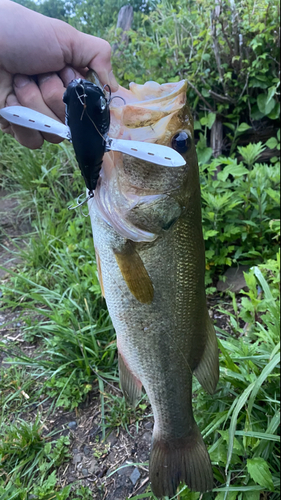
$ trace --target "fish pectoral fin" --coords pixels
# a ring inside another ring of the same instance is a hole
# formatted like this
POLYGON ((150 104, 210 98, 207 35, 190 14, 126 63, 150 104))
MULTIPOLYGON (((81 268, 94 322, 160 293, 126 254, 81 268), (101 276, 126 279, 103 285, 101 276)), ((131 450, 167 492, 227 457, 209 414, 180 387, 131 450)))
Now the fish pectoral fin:
POLYGON ((136 250, 133 242, 128 240, 121 251, 114 250, 114 255, 123 277, 130 291, 139 302, 145 304, 149 304, 153 301, 154 291, 153 284, 141 258, 136 250))
POLYGON ((96 261, 97 267, 98 277, 101 289, 102 295, 104 298, 105 296, 103 283, 101 267, 101 263, 99 253, 97 249, 95 248, 96 261))
POLYGON ((176 493, 177 488, 182 481, 193 491, 200 492, 212 491, 213 485, 213 476, 211 462, 204 442, 196 423, 194 422, 192 427, 188 436, 179 438, 168 437, 161 437, 161 434, 152 438, 152 445, 149 464, 149 474, 152 491, 157 498, 168 497, 173 497, 176 493))
POLYGON ((201 359, 198 365, 194 370, 194 374, 202 386, 208 393, 213 394, 216 388, 217 383, 219 378, 219 356, 217 340, 215 330, 207 311, 206 325, 207 323, 207 339, 204 351, 201 359))
POLYGON ((126 400, 131 407, 135 407, 138 401, 140 400, 142 391, 142 384, 132 372, 129 368, 123 357, 119 351, 118 353, 119 377, 122 391, 126 400))

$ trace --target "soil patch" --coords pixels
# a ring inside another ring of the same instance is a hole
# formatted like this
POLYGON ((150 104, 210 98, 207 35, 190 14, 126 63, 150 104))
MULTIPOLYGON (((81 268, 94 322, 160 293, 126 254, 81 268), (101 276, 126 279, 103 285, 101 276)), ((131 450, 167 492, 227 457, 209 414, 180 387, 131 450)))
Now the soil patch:
MULTIPOLYGON (((74 411, 69 412, 59 409, 50 411, 53 401, 46 395, 41 395, 41 400, 30 406, 28 413, 22 412, 19 417, 28 421, 34 421, 39 411, 42 416, 44 433, 55 431, 57 438, 62 435, 70 437, 71 443, 69 450, 70 460, 62 465, 57 472, 60 486, 64 487, 69 484, 77 484, 91 488, 93 499, 102 500, 122 500, 144 492, 149 482, 147 465, 149 457, 153 425, 153 419, 150 415, 151 411, 149 407, 142 419, 129 424, 126 430, 122 428, 114 429, 109 428, 105 440, 102 439, 102 422, 99 391, 92 391, 88 396, 84 404, 74 411)), ((31 227, 27 222, 23 223, 17 215, 18 202, 16 198, 7 197, 7 193, 0 191, 0 264, 8 269, 15 268, 20 262, 20 258, 13 253, 16 247, 25 245, 24 235, 30 231, 31 227)), ((11 348, 17 346, 27 355, 31 357, 40 351, 40 346, 34 342, 30 343, 23 338, 22 329, 25 313, 0 309, 0 336, 7 346, 6 353, 0 352, 0 366, 9 366, 5 359, 11 348)), ((218 295, 208 298, 208 304, 210 313, 215 323, 221 328, 230 332, 228 317, 217 310, 217 304, 222 298, 218 295)), ((225 299, 223 307, 232 309, 230 300, 225 299)), ((0 279, 5 279, 6 271, 0 270, 0 279)))

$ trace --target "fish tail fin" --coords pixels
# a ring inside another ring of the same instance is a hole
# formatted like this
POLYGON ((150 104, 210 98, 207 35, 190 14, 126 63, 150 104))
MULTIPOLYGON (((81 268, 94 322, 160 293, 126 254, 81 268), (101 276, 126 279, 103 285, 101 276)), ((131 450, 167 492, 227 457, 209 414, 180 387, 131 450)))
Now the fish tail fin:
POLYGON ((153 439, 150 460, 149 472, 152 490, 156 497, 161 498, 165 496, 171 497, 175 495, 177 488, 182 481, 193 491, 205 492, 213 489, 213 477, 212 468, 209 455, 198 427, 194 421, 192 432, 188 436, 183 438, 173 439, 166 439, 159 437, 153 439))
POLYGON ((212 394, 215 392, 216 386, 218 382, 219 376, 219 353, 217 340, 215 330, 207 312, 206 328, 207 332, 207 339, 206 344, 203 355, 198 365, 194 370, 194 374, 202 386, 208 393, 212 394))

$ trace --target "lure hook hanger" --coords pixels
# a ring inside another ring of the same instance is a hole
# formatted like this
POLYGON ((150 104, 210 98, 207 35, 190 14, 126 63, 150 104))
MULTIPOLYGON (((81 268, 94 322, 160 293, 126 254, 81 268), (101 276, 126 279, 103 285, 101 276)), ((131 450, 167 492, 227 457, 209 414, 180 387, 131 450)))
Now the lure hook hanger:
POLYGON ((118 98, 122 100, 125 106, 126 104, 126 102, 124 98, 120 96, 117 95, 112 97, 110 96, 112 95, 111 88, 109 85, 110 84, 105 84, 102 89, 103 91, 107 88, 110 90, 106 91, 109 93, 108 105, 109 103, 109 106, 113 99, 114 99, 118 98))

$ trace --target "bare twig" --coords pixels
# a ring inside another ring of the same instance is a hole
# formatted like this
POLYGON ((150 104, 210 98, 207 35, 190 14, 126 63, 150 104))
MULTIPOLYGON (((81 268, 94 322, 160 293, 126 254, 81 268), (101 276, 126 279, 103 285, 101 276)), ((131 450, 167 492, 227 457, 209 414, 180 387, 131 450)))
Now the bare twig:
POLYGON ((225 93, 226 93, 223 78, 223 70, 221 65, 221 61, 220 57, 218 40, 217 37, 216 26, 216 22, 218 15, 218 10, 214 9, 211 14, 211 33, 213 41, 213 48, 216 62, 219 75, 220 81, 223 87, 225 93))
POLYGON ((235 104, 236 102, 237 101, 233 99, 227 95, 223 96, 214 92, 215 91, 209 90, 209 93, 212 98, 217 101, 223 103, 231 103, 235 104))
POLYGON ((248 71, 245 84, 241 93, 238 99, 238 101, 241 99, 248 85, 249 76, 249 72, 248 71))
POLYGON ((131 498, 143 488, 143 486, 144 486, 148 483, 149 479, 149 477, 147 477, 140 485, 128 498, 131 498))
POLYGON ((202 95, 190 81, 185 77, 186 80, 188 84, 197 94, 200 98, 212 112, 216 112, 215 111, 212 107, 206 100, 202 95))

